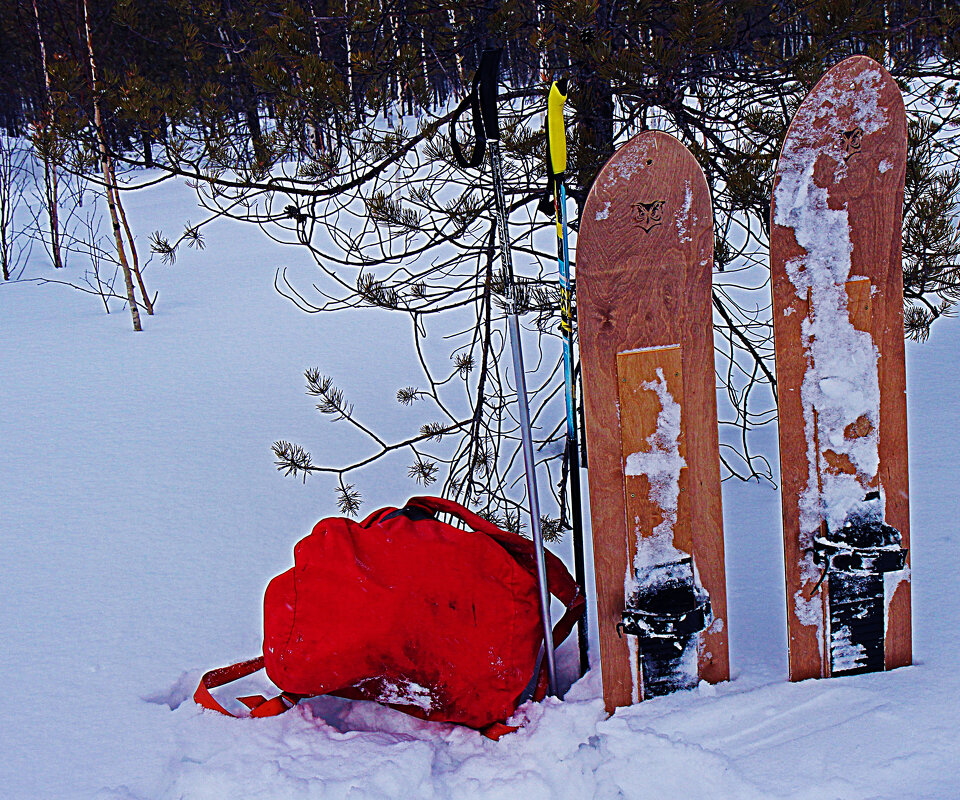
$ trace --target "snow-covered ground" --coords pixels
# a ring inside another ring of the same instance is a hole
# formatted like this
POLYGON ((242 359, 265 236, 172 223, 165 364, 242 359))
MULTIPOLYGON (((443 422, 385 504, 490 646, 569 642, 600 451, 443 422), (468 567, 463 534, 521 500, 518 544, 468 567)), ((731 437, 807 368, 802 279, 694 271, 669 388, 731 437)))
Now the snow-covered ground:
MULTIPOLYGON (((729 483, 723 488, 733 680, 645 703, 605 718, 597 668, 570 689, 565 700, 523 707, 524 729, 495 743, 467 729, 422 722, 371 704, 323 697, 273 720, 235 720, 199 710, 189 699, 202 671, 259 653, 262 593, 267 581, 290 564, 292 547, 319 518, 336 513, 330 484, 312 478, 305 486, 276 472, 269 444, 280 437, 303 443, 321 460, 364 445, 344 428, 320 418, 303 392, 302 369, 318 365, 381 425, 418 425, 392 398, 414 375, 414 365, 388 344, 405 340, 406 321, 381 313, 307 316, 273 292, 273 269, 282 264, 310 275, 304 256, 273 245, 252 228, 210 228, 205 252, 184 251, 174 266, 151 266, 147 282, 161 292, 158 313, 135 335, 125 312, 104 316, 94 299, 57 286, 0 285, 0 686, 0 797, 65 799, 410 798, 956 798, 960 747, 960 600, 956 589, 960 560, 954 532, 959 515, 960 327, 949 319, 937 324, 930 343, 908 345, 915 666, 884 674, 791 684, 786 681, 785 620, 778 494, 769 488, 729 483)), ((149 231, 197 217, 188 190, 166 186, 128 199, 128 210, 143 247, 149 231)), ((369 509, 400 502, 418 491, 400 460, 358 480, 369 509)), ((561 667, 572 680, 576 657, 573 641, 561 651, 561 667)))

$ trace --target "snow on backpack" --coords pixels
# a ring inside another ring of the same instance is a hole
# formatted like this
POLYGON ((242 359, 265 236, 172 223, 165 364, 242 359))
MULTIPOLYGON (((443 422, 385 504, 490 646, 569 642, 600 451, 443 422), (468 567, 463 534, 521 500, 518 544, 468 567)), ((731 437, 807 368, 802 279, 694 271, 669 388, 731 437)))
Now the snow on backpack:
MULTIPOLYGON (((358 522, 343 518, 324 518, 294 549, 294 566, 269 582, 264 599, 264 644, 262 657, 205 673, 193 698, 204 707, 229 714, 209 691, 265 667, 267 676, 283 693, 270 700, 258 695, 238 698, 256 718, 282 713, 306 697, 327 694, 379 702, 426 720, 452 722, 480 729, 492 739, 514 729, 502 724, 514 711, 534 675, 543 639, 533 542, 503 530, 452 501, 433 497, 414 497, 401 509, 385 508, 358 522), (448 525, 434 517, 442 511, 468 526, 469 530, 448 525)), ((555 645, 564 640, 585 609, 585 598, 559 558, 546 552, 549 589, 567 608, 553 631, 555 645)), ((534 698, 541 699, 546 689, 546 674, 541 668, 534 698)))

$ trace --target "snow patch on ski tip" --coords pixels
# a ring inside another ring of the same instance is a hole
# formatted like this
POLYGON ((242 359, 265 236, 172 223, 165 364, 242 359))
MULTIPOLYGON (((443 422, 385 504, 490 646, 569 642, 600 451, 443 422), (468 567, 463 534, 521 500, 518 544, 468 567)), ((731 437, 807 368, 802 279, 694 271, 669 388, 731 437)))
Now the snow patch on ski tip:
POLYGON ((622 181, 629 181, 638 171, 647 167, 648 155, 651 146, 656 150, 656 143, 649 138, 631 145, 626 145, 617 152, 602 176, 602 188, 608 188, 614 186, 622 181))
POLYGON ((596 212, 595 219, 598 221, 602 221, 608 219, 609 215, 610 205, 610 201, 606 201, 603 208, 596 212))
POLYGON ((817 102, 802 104, 793 121, 781 155, 781 173, 788 167, 801 165, 807 162, 805 150, 812 149, 830 156, 838 162, 836 180, 846 175, 846 166, 843 133, 859 128, 864 138, 882 129, 889 119, 889 111, 880 105, 879 98, 886 79, 879 68, 865 69, 851 78, 839 71, 829 71, 816 88, 817 102))
POLYGON ((692 238, 689 232, 688 225, 690 218, 693 201, 693 194, 689 180, 684 182, 685 192, 685 196, 684 201, 676 217, 676 226, 680 243, 685 244, 692 242, 692 238))
POLYGON ((878 101, 883 75, 878 69, 866 70, 850 79, 828 74, 818 91, 824 101, 802 107, 783 151, 775 195, 774 224, 792 229, 797 243, 805 252, 784 265, 798 297, 809 299, 809 311, 800 331, 809 363, 801 389, 809 467, 808 485, 800 497, 801 534, 812 535, 824 518, 832 531, 841 527, 855 503, 862 499, 868 482, 876 475, 879 465, 879 405, 878 352, 869 333, 855 329, 850 319, 846 284, 850 280, 852 248, 847 207, 830 207, 829 181, 824 185, 823 167, 833 170, 833 183, 846 177, 842 132, 858 127, 868 136, 886 124, 887 114, 878 101), (847 436, 851 424, 861 429, 857 436, 847 436), (849 463, 847 469, 836 469, 836 463, 849 463))

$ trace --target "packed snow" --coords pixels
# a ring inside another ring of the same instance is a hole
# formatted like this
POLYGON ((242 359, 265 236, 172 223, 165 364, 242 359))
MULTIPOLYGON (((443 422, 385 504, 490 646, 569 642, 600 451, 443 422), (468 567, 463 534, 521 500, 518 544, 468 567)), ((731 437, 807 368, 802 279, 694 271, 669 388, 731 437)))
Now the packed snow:
MULTIPOLYGON (((308 280, 312 270, 302 255, 271 243, 251 227, 210 227, 205 252, 184 251, 174 266, 151 265, 146 279, 159 293, 158 312, 138 335, 120 310, 106 317, 96 300, 58 285, 0 284, 0 586, 0 676, 7 694, 0 713, 0 793, 11 800, 213 800, 243 798, 600 798, 955 798, 960 749, 960 609, 955 521, 960 517, 957 447, 960 406, 942 400, 960 394, 960 326, 940 320, 928 344, 908 346, 916 666, 885 673, 790 684, 786 679, 786 629, 779 499, 771 487, 727 483, 724 496, 732 681, 644 702, 605 716, 597 666, 564 697, 520 708, 521 729, 495 743, 466 728, 428 723, 370 703, 318 697, 277 718, 237 720, 197 708, 190 698, 201 672, 259 653, 262 594, 268 580, 291 564, 293 546, 319 518, 337 513, 331 483, 312 478, 305 485, 276 473, 269 444, 281 437, 313 446, 316 458, 366 451, 360 437, 319 417, 303 393, 302 369, 320 365, 368 417, 403 431, 419 422, 392 398, 416 370, 414 359, 398 347, 409 323, 384 312, 305 316, 274 292, 272 275, 281 264, 308 280)), ((197 217, 189 190, 168 183, 127 199, 128 213, 142 245, 151 231, 197 217)), ((370 511, 420 492, 398 459, 357 479, 370 511)), ((558 653, 565 688, 576 676, 575 636, 558 653)), ((271 690, 260 676, 218 697, 271 690)), ((770 429, 766 447, 774 457, 775 431, 770 429)))

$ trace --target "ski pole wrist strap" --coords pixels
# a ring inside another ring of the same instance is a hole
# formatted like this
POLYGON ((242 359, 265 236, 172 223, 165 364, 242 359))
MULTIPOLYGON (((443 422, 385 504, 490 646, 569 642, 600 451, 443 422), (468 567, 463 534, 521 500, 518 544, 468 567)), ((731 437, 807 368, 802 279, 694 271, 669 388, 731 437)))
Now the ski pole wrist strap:
POLYGON ((449 124, 451 148, 455 159, 462 168, 469 169, 479 167, 484 159, 487 139, 499 140, 499 128, 497 106, 499 64, 502 50, 498 49, 488 49, 483 51, 479 65, 475 73, 470 93, 458 106, 449 124), (472 126, 474 130, 474 143, 472 152, 469 158, 465 156, 456 136, 456 124, 469 105, 472 113, 472 126))
POLYGON ((478 167, 482 163, 486 146, 486 142, 481 122, 475 108, 473 93, 462 101, 449 125, 449 129, 451 148, 456 161, 463 169, 470 169, 478 167), (456 132, 456 123, 468 105, 474 105, 472 120, 474 131, 474 141, 472 153, 469 158, 465 156, 457 139, 456 132))

